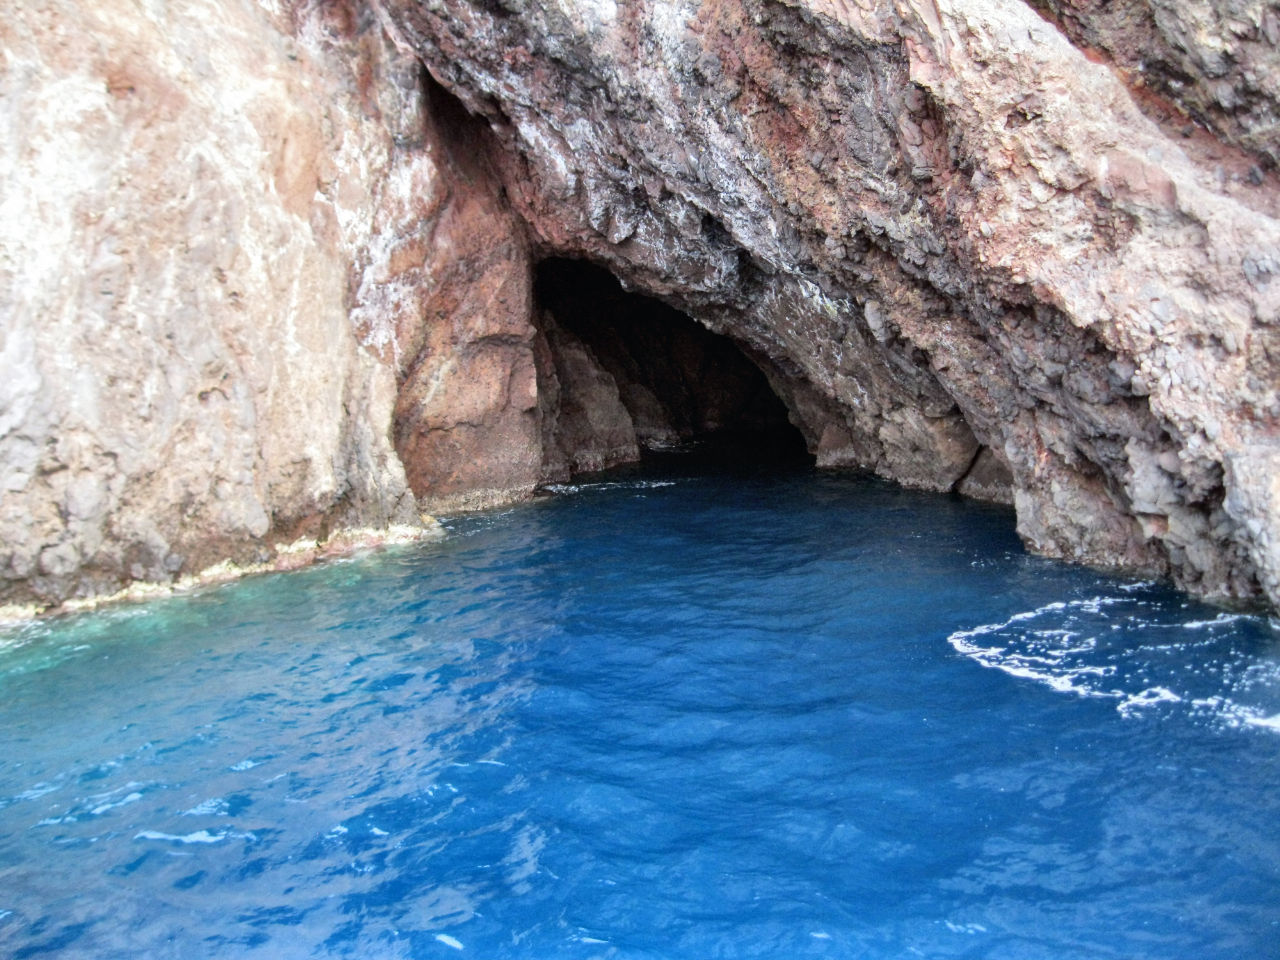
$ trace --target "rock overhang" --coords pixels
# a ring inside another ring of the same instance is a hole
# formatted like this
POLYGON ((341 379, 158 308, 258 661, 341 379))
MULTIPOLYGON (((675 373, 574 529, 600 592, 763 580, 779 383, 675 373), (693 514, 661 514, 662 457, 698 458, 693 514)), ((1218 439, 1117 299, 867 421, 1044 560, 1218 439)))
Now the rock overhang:
POLYGON ((437 78, 491 125, 495 167, 538 255, 584 256, 603 264, 637 290, 661 297, 761 356, 821 463, 857 465, 914 486, 951 490, 979 458, 1009 485, 1024 540, 1041 552, 1086 562, 1167 573, 1195 592, 1224 598, 1273 593, 1277 563, 1263 480, 1226 462, 1253 463, 1274 437, 1280 412, 1274 367, 1276 295, 1259 265, 1278 262, 1275 178, 1221 157, 1252 146, 1219 130, 1217 158, 1152 114, 1130 75, 1021 2, 864 5, 832 2, 530 3, 438 3, 386 3, 387 15, 437 78))

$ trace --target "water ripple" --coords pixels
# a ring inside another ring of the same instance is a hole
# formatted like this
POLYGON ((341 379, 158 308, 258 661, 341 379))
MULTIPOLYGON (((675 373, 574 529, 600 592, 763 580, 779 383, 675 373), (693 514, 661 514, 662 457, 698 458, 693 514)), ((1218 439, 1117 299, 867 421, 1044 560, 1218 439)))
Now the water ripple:
POLYGON ((1120 581, 1026 556, 1006 511, 848 477, 736 475, 601 481, 511 510, 449 520, 450 539, 138 607, 27 627, 0 650, 0 955, 29 957, 502 958, 983 958, 1259 960, 1274 956, 1280 922, 1280 756, 1271 733, 1280 712, 1276 624, 1258 617, 1219 613, 1152 583, 1120 581))

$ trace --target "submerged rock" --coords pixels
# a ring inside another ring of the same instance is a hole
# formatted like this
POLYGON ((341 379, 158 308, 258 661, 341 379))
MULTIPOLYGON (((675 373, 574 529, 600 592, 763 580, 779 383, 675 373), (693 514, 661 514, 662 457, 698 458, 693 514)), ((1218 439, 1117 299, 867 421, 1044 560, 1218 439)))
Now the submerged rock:
POLYGON ((583 336, 551 318, 534 289, 535 266, 551 258, 588 260, 732 341, 766 376, 819 465, 862 467, 909 485, 1013 502, 1025 542, 1047 555, 1169 574, 1198 594, 1280 600, 1280 508, 1275 483, 1280 417, 1280 230, 1275 168, 1276 59, 1271 11, 1232 0, 1186 6, 1123 0, 1108 5, 834 0, 679 0, 617 4, 609 0, 346 0, 317 6, 246 0, 147 7, 44 0, 17 8, 4 29, 0 303, 4 375, 0 377, 0 603, 48 604, 191 575, 222 560, 259 563, 279 544, 527 495, 540 481, 622 460, 678 431, 642 377, 612 373, 583 336))

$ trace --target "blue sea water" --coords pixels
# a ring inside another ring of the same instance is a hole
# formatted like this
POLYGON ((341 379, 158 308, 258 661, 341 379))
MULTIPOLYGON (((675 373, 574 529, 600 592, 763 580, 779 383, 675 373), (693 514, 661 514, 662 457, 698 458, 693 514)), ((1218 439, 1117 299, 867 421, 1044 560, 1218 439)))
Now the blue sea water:
POLYGON ((10 632, 0 652, 0 956, 144 958, 894 958, 1247 960, 1280 957, 1280 624, 1264 616, 1220 613, 1157 584, 1120 579, 1027 556, 1015 538, 1010 511, 843 475, 718 473, 586 482, 517 509, 451 520, 448 540, 10 632))

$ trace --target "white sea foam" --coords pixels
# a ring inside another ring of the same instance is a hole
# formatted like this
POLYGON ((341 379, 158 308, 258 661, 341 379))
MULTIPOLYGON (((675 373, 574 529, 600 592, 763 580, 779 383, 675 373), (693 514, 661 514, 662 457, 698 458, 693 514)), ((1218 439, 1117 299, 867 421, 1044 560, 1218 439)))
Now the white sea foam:
POLYGON ((1162 686, 1147 688, 1122 700, 1117 706, 1118 711, 1127 718, 1133 715, 1135 711, 1150 707, 1160 703, 1179 703, 1183 701, 1182 697, 1162 686))
MULTIPOLYGON (((27 790, 13 796, 9 799, 9 803, 21 801, 38 799, 59 789, 60 784, 54 784, 42 782, 27 790)), ((0 807, 7 805, 7 803, 0 802, 0 807)))
POLYGON ((209 844, 219 842, 227 838, 228 834, 224 832, 212 833, 207 830, 201 830, 185 835, 178 835, 148 830, 144 830, 135 835, 135 839, 168 841, 186 844, 209 844))
POLYGON ((1151 580, 1145 580, 1136 582, 1116 584, 1118 589, 1126 593, 1135 593, 1155 586, 1157 581, 1151 580))
POLYGON ((103 802, 92 808, 89 812, 93 815, 100 815, 110 810, 133 803, 141 799, 143 794, 139 792, 132 792, 118 800, 103 802))
POLYGON ((1192 700, 1192 707, 1201 712, 1206 712, 1216 717, 1227 725, 1234 728, 1247 727, 1258 727, 1280 732, 1280 713, 1270 714, 1260 708, 1238 703, 1226 697, 1216 696, 1192 700))
POLYGON ((1115 598, 1096 597, 1079 601, 1050 603, 1031 611, 1017 613, 1001 623, 985 625, 952 633, 948 639, 953 648, 985 667, 997 669, 1010 675, 1044 683, 1057 691, 1091 697, 1122 696, 1118 691, 1100 689, 1095 680, 1114 674, 1114 666, 1075 661, 1080 655, 1094 652, 1097 640, 1062 626, 1047 627, 1037 630, 1025 630, 1018 626, 1049 616, 1053 621, 1075 609, 1091 614, 1110 604, 1124 602, 1115 598), (992 643, 986 638, 994 638, 1001 642, 992 643))
POLYGON ((638 490, 668 487, 676 485, 678 481, 672 480, 633 480, 631 481, 606 481, 570 484, 545 484, 540 489, 545 492, 561 495, 610 490, 638 490))
POLYGON ((1245 717, 1244 722, 1247 724, 1267 728, 1280 733, 1280 713, 1268 716, 1264 715, 1260 712, 1255 712, 1250 715, 1245 717))
POLYGON ((184 844, 214 844, 230 839, 244 839, 253 840, 257 838, 251 833, 241 833, 230 831, 224 831, 212 832, 208 830, 201 830, 185 835, 179 835, 149 830, 144 830, 135 835, 134 840, 153 840, 184 844))
POLYGON ((228 810, 228 805, 225 799, 220 797, 213 797, 205 800, 193 807, 182 812, 182 816, 202 816, 225 815, 228 810))
POLYGON ((83 818, 100 816, 114 809, 134 803, 143 798, 142 793, 133 789, 141 784, 131 782, 125 786, 112 791, 83 798, 77 798, 67 813, 58 817, 45 817, 36 824, 42 826, 76 823, 83 818))
POLYGON ((1212 627, 1233 623, 1244 619, 1248 619, 1248 615, 1244 614, 1231 614, 1223 613, 1211 620, 1190 621, 1185 622, 1180 625, 1183 629, 1196 630, 1200 630, 1212 627))
POLYGON ((1134 596, 1097 596, 1085 599, 1054 602, 1010 616, 1002 621, 953 632, 948 639, 954 649, 982 666, 1040 683, 1055 691, 1083 697, 1112 699, 1121 717, 1133 719, 1178 705, 1229 727, 1256 727, 1280 732, 1276 698, 1280 690, 1280 667, 1267 658, 1260 662, 1238 646, 1239 631, 1246 622, 1262 622, 1250 614, 1222 613, 1210 619, 1177 621, 1156 616, 1151 603, 1134 596))

